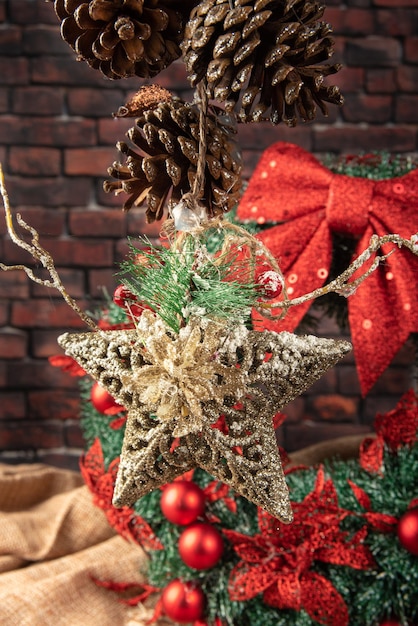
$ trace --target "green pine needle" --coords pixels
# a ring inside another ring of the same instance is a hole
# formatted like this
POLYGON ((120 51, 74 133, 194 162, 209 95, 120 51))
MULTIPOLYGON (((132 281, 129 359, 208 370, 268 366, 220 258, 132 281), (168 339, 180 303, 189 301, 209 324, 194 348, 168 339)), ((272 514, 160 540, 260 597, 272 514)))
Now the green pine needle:
POLYGON ((148 240, 140 240, 140 244, 148 246, 149 250, 144 251, 130 243, 131 257, 121 265, 122 281, 139 300, 157 313, 170 328, 176 332, 193 316, 200 316, 215 319, 227 319, 232 322, 248 318, 252 307, 257 299, 257 286, 251 282, 239 282, 234 276, 248 276, 248 262, 239 262, 233 254, 214 256, 208 253, 205 243, 189 235, 181 251, 171 248, 157 249, 150 247, 148 240), (136 261, 138 253, 142 258, 141 264, 136 261))

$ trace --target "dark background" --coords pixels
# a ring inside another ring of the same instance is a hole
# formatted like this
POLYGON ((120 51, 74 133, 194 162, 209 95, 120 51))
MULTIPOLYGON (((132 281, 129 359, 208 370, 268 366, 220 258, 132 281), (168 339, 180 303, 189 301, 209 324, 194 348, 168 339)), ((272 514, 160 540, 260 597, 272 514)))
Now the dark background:
MULTIPOLYGON (((125 256, 127 235, 145 234, 156 239, 159 228, 146 226, 142 210, 133 210, 127 215, 120 210, 120 200, 101 191, 107 168, 117 156, 115 145, 133 121, 112 119, 111 115, 143 82, 134 79, 112 82, 76 59, 70 48, 61 40, 53 4, 40 0, 0 0, 0 155, 13 208, 39 231, 42 244, 52 254, 67 290, 86 309, 93 308, 105 285, 111 294, 118 262, 125 256)), ((319 114, 316 122, 291 129, 267 124, 241 125, 239 133, 247 178, 251 173, 263 149, 275 141, 292 141, 319 156, 329 153, 338 154, 385 150, 395 153, 418 153, 418 0, 328 0, 325 19, 333 24, 337 51, 333 60, 342 62, 345 68, 331 81, 339 85, 347 101, 342 109, 333 108, 326 119, 319 114)), ((82 329, 82 324, 55 291, 32 283, 23 272, 0 272, 0 459, 7 462, 40 461, 75 468, 83 443, 77 419, 79 400, 77 381, 48 364, 48 357, 59 352, 55 338, 64 331, 82 329)), ((369 431, 375 412, 390 410, 411 383, 414 350, 408 342, 366 398, 361 398, 352 356, 324 376, 308 393, 294 401, 286 412, 289 417, 279 436, 288 451, 329 438, 369 431)), ((192 96, 182 63, 177 61, 154 80, 190 101, 192 96)), ((2 217, 0 221, 0 258, 5 264, 33 263, 29 256, 9 241, 2 217)), ((334 322, 326 319, 319 327, 319 334, 336 337, 340 332, 334 322)))

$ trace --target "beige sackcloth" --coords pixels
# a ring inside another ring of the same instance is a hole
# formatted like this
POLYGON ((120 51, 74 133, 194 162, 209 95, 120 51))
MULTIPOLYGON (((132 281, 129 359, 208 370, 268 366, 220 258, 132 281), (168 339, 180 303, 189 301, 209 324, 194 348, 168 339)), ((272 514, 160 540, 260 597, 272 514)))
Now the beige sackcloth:
MULTIPOLYGON (((145 626, 153 613, 152 602, 146 606, 130 607, 118 601, 118 595, 97 585, 91 578, 120 582, 145 582, 146 555, 138 545, 127 542, 111 529, 103 512, 93 505, 91 495, 78 473, 39 464, 11 466, 0 463, 0 626, 145 626)), ((357 454, 362 435, 324 442, 291 455, 292 464, 313 465, 332 455, 338 454, 343 459, 357 454)), ((155 623, 159 626, 174 625, 164 618, 155 623)))

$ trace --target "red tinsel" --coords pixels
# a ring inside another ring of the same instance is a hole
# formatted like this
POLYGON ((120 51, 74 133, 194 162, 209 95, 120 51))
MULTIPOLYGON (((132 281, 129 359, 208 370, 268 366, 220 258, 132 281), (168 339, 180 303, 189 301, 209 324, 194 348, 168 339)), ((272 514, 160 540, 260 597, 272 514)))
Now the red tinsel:
MULTIPOLYGON (((356 257, 367 248, 372 235, 398 234, 407 239, 418 231, 418 169, 395 179, 377 181, 333 173, 318 162, 310 153, 295 145, 280 142, 271 146, 263 153, 240 203, 237 214, 239 219, 280 223, 257 235, 279 260, 291 297, 298 297, 322 286, 328 277, 333 253, 332 233, 344 233, 357 241, 356 257)), ((366 394, 408 338, 410 332, 418 332, 418 291, 414 288, 418 271, 418 258, 408 251, 396 250, 379 268, 372 273, 348 299, 350 329, 362 393, 366 394)), ((308 310, 310 302, 291 308, 283 320, 275 322, 253 315, 258 327, 276 330, 293 330, 308 310)), ((394 247, 390 245, 382 247, 385 254, 394 247)))
POLYGON ((383 456, 385 444, 390 451, 394 452, 402 446, 408 446, 412 447, 417 441, 418 426, 418 400, 415 392, 411 389, 402 397, 394 409, 385 414, 377 414, 374 422, 374 426, 376 433, 376 438, 366 438, 362 443, 360 449, 360 464, 365 470, 373 473, 377 473, 381 470, 383 463, 383 456))
POLYGON ((259 534, 247 536, 228 529, 223 531, 241 560, 231 573, 229 589, 232 600, 247 601, 262 592, 265 603, 281 609, 305 610, 313 619, 328 626, 346 626, 348 622, 348 610, 343 599, 331 582, 311 569, 315 561, 349 566, 356 569, 368 569, 374 565, 372 554, 363 543, 368 530, 364 527, 351 538, 340 527, 340 523, 350 512, 339 507, 335 486, 330 479, 326 480, 322 466, 318 471, 314 490, 300 503, 292 503, 294 522, 285 526, 264 511, 259 510, 259 534))
POLYGON ((94 504, 104 511, 111 526, 123 537, 140 545, 154 550, 163 549, 162 545, 147 522, 135 513, 133 509, 129 507, 117 508, 113 506, 112 501, 115 481, 119 462, 119 458, 114 459, 110 464, 107 472, 105 471, 104 460, 100 440, 96 439, 94 443, 80 461, 81 474, 90 491, 94 494, 94 504))

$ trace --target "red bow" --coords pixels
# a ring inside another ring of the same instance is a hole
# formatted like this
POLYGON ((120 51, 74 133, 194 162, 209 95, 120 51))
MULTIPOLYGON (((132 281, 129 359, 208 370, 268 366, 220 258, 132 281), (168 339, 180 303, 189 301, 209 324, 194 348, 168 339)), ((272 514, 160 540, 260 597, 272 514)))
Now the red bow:
MULTIPOLYGON (((383 236, 393 232, 407 239, 418 232, 418 169, 398 178, 376 181, 333 173, 318 162, 310 153, 295 145, 281 142, 273 145, 264 152, 238 208, 238 219, 282 223, 262 232, 258 236, 279 260, 291 297, 298 297, 323 285, 328 275, 332 259, 332 233, 343 233, 358 239, 355 257, 367 248, 372 235, 383 236)), ((418 331, 418 258, 406 250, 396 250, 360 286, 348 299, 349 321, 362 395, 367 393, 407 339, 410 333, 418 331)), ((278 322, 265 320, 255 313, 256 327, 277 330, 294 330, 310 306, 309 302, 290 309, 284 319, 278 322)), ((383 253, 387 253, 394 245, 383 246, 383 253)))

